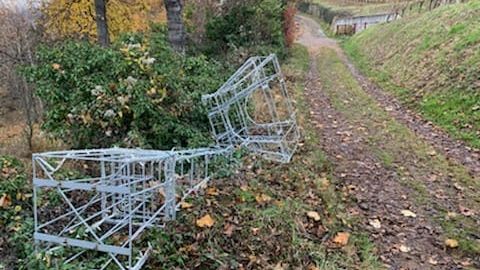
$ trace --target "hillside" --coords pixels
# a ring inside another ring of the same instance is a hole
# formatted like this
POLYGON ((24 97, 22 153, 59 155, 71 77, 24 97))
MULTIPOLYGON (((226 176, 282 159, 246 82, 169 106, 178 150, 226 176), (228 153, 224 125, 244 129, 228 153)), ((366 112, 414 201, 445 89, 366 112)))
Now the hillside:
POLYGON ((433 11, 403 19, 388 24, 378 25, 358 34, 345 42, 344 46, 347 52, 365 74, 369 76, 381 86, 395 94, 405 104, 421 113, 426 119, 430 120, 444 129, 455 137, 463 140, 472 147, 480 148, 480 1, 476 0, 463 4, 458 4, 441 7, 433 11))

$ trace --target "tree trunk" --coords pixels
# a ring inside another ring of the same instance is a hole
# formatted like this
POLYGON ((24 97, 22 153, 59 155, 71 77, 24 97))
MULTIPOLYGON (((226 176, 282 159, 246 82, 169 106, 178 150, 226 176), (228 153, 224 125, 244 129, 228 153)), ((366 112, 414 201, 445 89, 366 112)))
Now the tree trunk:
POLYGON ((108 30, 107 17, 106 0, 95 0, 95 10, 96 14, 95 18, 97 27, 98 42, 101 46, 105 47, 109 46, 109 35, 108 30))
POLYGON ((164 2, 167 14, 168 26, 168 38, 170 43, 174 50, 178 52, 183 53, 185 49, 185 33, 183 21, 182 17, 182 13, 183 7, 182 0, 164 0, 164 2))

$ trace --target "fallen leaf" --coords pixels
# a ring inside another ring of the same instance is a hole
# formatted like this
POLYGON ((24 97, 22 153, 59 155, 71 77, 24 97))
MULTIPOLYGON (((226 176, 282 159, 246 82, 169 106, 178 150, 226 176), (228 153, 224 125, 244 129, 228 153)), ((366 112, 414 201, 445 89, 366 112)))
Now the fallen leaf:
POLYGON ((59 70, 61 66, 59 66, 61 65, 57 63, 53 63, 52 66, 53 69, 55 70, 59 70))
POLYGON ((376 229, 380 229, 381 228, 381 224, 379 220, 377 219, 372 219, 374 220, 370 220, 369 223, 370 225, 376 229))
POLYGON ((212 218, 209 214, 206 215, 196 221, 196 225, 201 228, 210 227, 212 227, 215 221, 212 218))
POLYGON ((206 194, 207 192, 207 195, 213 196, 217 196, 219 194, 217 189, 214 187, 210 187, 212 188, 208 188, 206 194))
POLYGON ((19 205, 16 205, 14 209, 15 212, 17 213, 21 211, 22 209, 23 208, 19 205))
POLYGON ((350 235, 348 232, 340 232, 334 237, 333 242, 342 246, 343 246, 347 245, 350 235))
POLYGON ((184 209, 188 209, 192 207, 193 207, 193 205, 187 202, 182 201, 180 204, 181 208, 184 209))
POLYGON ((319 213, 314 211, 309 211, 308 213, 307 211, 307 216, 315 221, 320 221, 321 218, 320 217, 319 213))
POLYGON ((430 259, 429 257, 428 263, 432 265, 437 265, 438 263, 438 262, 435 258, 431 257, 430 259))
POLYGON ((260 229, 261 228, 253 228, 251 229, 253 234, 256 235, 257 235, 260 229))
POLYGON ((401 214, 406 217, 410 217, 415 218, 416 216, 417 215, 413 212, 409 210, 403 210, 402 209, 401 214))
POLYGON ((457 248, 458 246, 458 241, 454 239, 446 239, 445 241, 445 245, 450 248, 457 248))
POLYGON ((328 189, 328 188, 330 184, 329 180, 326 178, 321 178, 319 182, 320 182, 321 190, 323 191, 327 189, 328 189))
POLYGON ((458 183, 454 183, 453 185, 457 190, 462 191, 465 189, 460 185, 458 183))
POLYGON ((229 237, 231 237, 235 228, 236 227, 232 224, 226 224, 224 227, 224 234, 229 237))
POLYGON ((266 194, 261 193, 263 194, 259 195, 258 194, 255 198, 258 204, 259 203, 267 203, 271 201, 272 199, 271 197, 266 194))
POLYGON ((457 217, 457 213, 453 212, 447 212, 447 215, 446 215, 448 219, 456 218, 457 217))
POLYGON ((404 253, 406 253, 410 251, 411 249, 411 248, 405 245, 400 245, 399 250, 404 253))
POLYGON ((0 207, 5 208, 6 208, 11 205, 11 199, 9 195, 5 194, 3 194, 3 195, 0 199, 0 207))
POLYGON ((287 269, 284 264, 280 263, 279 263, 273 267, 273 270, 283 270, 287 269))

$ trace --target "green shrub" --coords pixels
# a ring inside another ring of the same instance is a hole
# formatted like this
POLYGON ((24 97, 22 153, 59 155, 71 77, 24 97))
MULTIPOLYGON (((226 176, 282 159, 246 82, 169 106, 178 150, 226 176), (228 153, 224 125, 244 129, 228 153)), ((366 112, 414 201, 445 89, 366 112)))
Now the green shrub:
POLYGON ((37 93, 42 100, 45 108, 43 128, 58 138, 76 148, 109 147, 113 145, 162 149, 169 149, 175 146, 194 146, 207 145, 210 139, 208 122, 204 108, 201 103, 201 95, 216 90, 225 79, 218 64, 209 60, 204 56, 184 56, 176 54, 169 47, 163 30, 157 30, 145 36, 139 35, 130 35, 122 38, 111 48, 104 48, 85 42, 68 41, 53 47, 44 47, 37 50, 38 65, 24 69, 24 73, 29 80, 36 85, 37 93))
POLYGON ((207 52, 211 55, 217 55, 220 51, 225 56, 229 54, 233 54, 232 60, 243 59, 253 54, 263 54, 276 53, 281 57, 285 56, 286 51, 285 40, 283 30, 283 16, 286 6, 286 1, 278 0, 263 0, 259 1, 232 1, 223 15, 214 17, 207 23, 206 30, 206 35, 208 42, 207 47, 207 52))
POLYGON ((8 156, 0 156, 0 243, 5 243, 4 247, 0 252, 0 258, 6 258, 0 264, 0 269, 13 267, 17 263, 22 261, 21 259, 26 257, 33 252, 33 241, 31 241, 33 230, 32 207, 31 199, 32 195, 32 191, 23 164, 18 159, 8 156))

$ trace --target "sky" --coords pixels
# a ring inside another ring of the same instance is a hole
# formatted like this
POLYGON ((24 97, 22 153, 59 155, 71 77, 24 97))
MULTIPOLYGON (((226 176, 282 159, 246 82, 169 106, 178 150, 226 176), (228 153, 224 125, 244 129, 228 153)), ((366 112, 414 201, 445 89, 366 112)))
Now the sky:
POLYGON ((20 8, 24 8, 27 7, 27 2, 39 2, 39 0, 32 0, 34 1, 28 0, 0 0, 0 5, 20 8))

